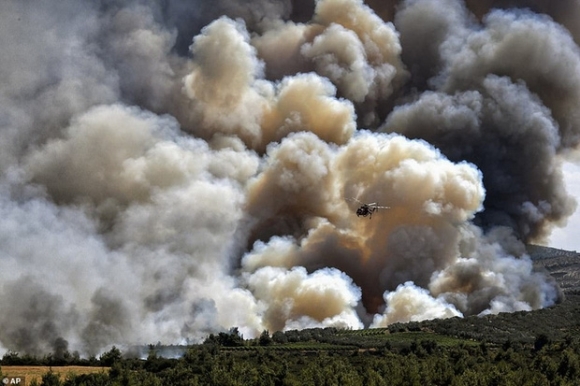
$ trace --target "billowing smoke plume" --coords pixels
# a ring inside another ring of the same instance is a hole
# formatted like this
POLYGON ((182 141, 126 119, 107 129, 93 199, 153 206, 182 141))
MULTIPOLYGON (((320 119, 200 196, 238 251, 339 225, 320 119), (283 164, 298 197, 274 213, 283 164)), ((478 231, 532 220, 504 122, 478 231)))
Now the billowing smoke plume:
MULTIPOLYGON (((580 56, 576 42, 579 36, 560 7, 524 0, 533 9, 492 9, 490 2, 415 0, 392 2, 349 0, 215 2, 169 0, 162 5, 149 0, 30 2, 11 0, 0 3, 0 305, 0 348, 36 354, 74 350, 93 355, 115 344, 180 343, 237 326, 246 337, 260 332, 320 326, 360 328, 406 321, 535 309, 555 304, 561 294, 552 279, 533 270, 523 243, 546 241, 552 227, 563 224, 576 207, 564 188, 560 166, 563 156, 576 149, 580 140, 580 56), (386 206, 366 218, 355 215, 362 202, 386 206)), ((569 0, 558 4, 576 9, 569 0)))

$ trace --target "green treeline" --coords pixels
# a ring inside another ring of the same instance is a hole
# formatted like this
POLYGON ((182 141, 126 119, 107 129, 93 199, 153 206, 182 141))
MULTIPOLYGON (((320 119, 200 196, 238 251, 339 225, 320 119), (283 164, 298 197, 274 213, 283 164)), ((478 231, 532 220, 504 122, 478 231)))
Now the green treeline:
MULTIPOLYGON (((224 346, 209 338, 204 344, 191 346, 180 359, 170 359, 157 356, 153 346, 146 360, 126 358, 115 347, 98 359, 100 365, 110 364, 110 372, 80 375, 69 374, 62 382, 52 371, 43 376, 40 385, 54 386, 93 385, 271 385, 453 385, 580 385, 580 337, 569 335, 559 341, 551 341, 547 335, 541 333, 530 345, 508 340, 501 345, 484 342, 462 341, 449 341, 441 339, 423 339, 431 334, 425 333, 415 339, 402 336, 415 334, 410 332, 386 334, 380 347, 347 349, 314 340, 294 343, 276 343, 266 332, 258 339, 240 341, 241 345, 224 346)), ((333 336, 352 335, 338 330, 333 336)))

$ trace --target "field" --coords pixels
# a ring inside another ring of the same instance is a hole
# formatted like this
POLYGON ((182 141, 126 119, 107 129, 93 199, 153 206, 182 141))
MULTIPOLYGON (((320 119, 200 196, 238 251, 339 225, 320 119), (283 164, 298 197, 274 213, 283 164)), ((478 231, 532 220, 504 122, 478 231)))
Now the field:
POLYGON ((108 372, 109 368, 107 367, 74 366, 61 366, 57 367, 41 366, 2 366, 1 368, 3 377, 25 377, 25 386, 29 386, 33 379, 36 379, 39 385, 41 380, 42 375, 48 372, 52 369, 52 371, 60 376, 61 380, 64 380, 68 374, 73 374, 77 375, 102 372, 108 372))

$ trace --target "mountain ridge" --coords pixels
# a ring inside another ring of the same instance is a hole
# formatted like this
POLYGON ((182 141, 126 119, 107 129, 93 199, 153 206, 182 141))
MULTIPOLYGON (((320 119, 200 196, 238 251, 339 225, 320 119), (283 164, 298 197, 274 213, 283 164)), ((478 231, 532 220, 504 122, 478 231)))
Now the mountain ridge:
POLYGON ((530 244, 525 247, 534 264, 535 269, 547 271, 556 281, 564 294, 580 294, 580 254, 576 251, 570 251, 549 247, 530 244))

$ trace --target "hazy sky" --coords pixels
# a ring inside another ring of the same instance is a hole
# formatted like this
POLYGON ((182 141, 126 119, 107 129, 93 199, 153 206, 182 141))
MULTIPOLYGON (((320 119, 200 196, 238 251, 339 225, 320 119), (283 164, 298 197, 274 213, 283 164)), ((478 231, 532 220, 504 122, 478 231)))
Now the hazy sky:
MULTIPOLYGON (((580 210, 577 209, 573 215, 569 217, 567 225, 563 228, 556 228, 551 235, 549 246, 574 251, 580 251, 580 210)), ((580 204, 580 167, 577 163, 567 162, 564 166, 564 172, 567 189, 576 199, 580 204)))

